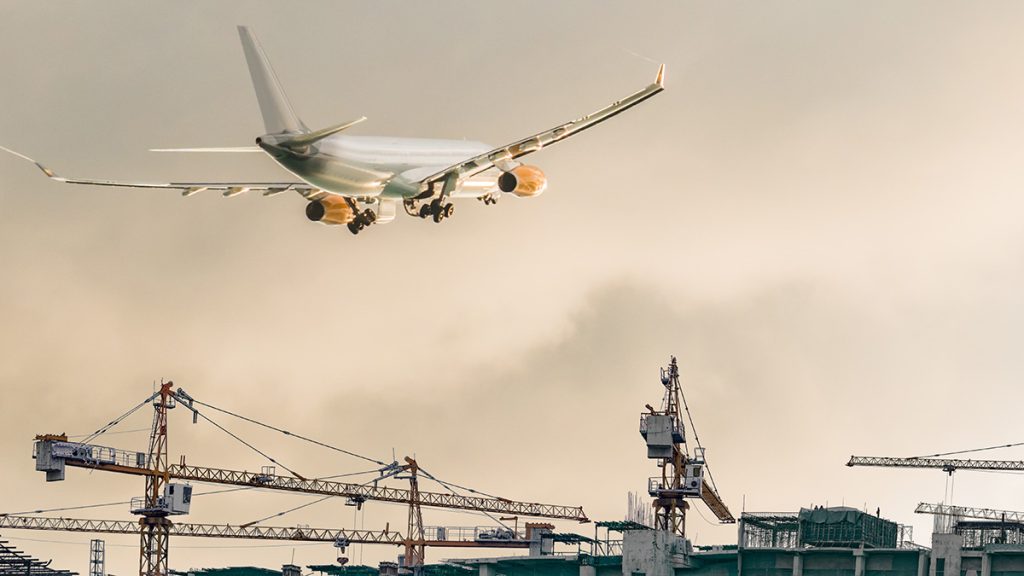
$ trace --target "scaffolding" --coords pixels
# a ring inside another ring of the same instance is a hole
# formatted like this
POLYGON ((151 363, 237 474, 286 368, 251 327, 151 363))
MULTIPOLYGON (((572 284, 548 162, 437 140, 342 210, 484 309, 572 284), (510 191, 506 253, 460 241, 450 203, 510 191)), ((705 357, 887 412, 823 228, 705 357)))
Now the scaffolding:
MULTIPOLYGON (((738 544, 740 548, 754 549, 761 548, 789 549, 810 547, 865 548, 896 548, 901 535, 899 526, 895 523, 852 508, 835 507, 827 508, 801 509, 799 513, 744 513, 741 517, 741 524, 738 544)), ((912 535, 904 531, 902 539, 912 539, 912 535)))
POLYGON ((77 576, 78 573, 65 570, 57 570, 49 567, 51 561, 43 561, 32 557, 16 549, 5 540, 0 540, 0 576, 77 576))
POLYGON ((954 525, 954 532, 963 538, 963 549, 979 550, 990 544, 1013 544, 1020 545, 1024 544, 1024 522, 1011 521, 960 520, 954 525))
POLYGON ((762 512, 760 513, 742 513, 740 521, 740 527, 739 548, 771 548, 790 549, 799 547, 799 515, 791 513, 780 513, 762 512))
POLYGON ((105 540, 93 539, 90 543, 90 576, 105 576, 105 540))

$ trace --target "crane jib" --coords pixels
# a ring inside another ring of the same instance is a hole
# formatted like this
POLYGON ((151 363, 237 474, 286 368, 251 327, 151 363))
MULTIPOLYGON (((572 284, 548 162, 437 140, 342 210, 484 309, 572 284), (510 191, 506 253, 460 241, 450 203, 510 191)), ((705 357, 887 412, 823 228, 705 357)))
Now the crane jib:
MULTIPOLYGON (((410 490, 389 487, 347 483, 328 480, 308 479, 263 472, 251 472, 175 464, 167 466, 168 476, 172 479, 334 496, 403 503, 410 503, 410 490)), ((52 437, 41 436, 35 447, 37 469, 51 474, 60 468, 59 480, 63 478, 63 465, 134 475, 152 476, 161 474, 149 468, 144 453, 65 441, 52 437)), ((565 519, 585 522, 589 521, 581 507, 566 506, 515 501, 504 499, 419 491, 418 501, 421 506, 468 510, 542 518, 565 519)))
POLYGON ((846 466, 896 467, 905 468, 917 468, 940 469, 947 472, 951 472, 955 470, 1005 470, 1009 471, 1024 470, 1024 461, 1010 460, 945 459, 941 458, 915 458, 851 456, 846 466))

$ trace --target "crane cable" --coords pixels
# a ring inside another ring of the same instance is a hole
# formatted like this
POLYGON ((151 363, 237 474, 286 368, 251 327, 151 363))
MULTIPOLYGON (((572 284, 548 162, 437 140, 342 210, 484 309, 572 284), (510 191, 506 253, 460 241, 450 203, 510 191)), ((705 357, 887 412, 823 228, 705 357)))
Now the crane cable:
MULTIPOLYGON (((114 432, 108 431, 104 433, 107 435, 113 435, 134 433, 143 432, 150 432, 152 427, 146 427, 144 428, 140 428, 128 430, 114 432)), ((67 435, 68 439, 81 438, 85 438, 91 435, 87 434, 80 434, 78 435, 67 435)))
POLYGON ((280 466, 301 480, 307 480, 303 476, 254 446, 228 430, 198 410, 191 406, 183 404, 195 414, 201 417, 223 432, 227 434, 239 442, 273 463, 280 466))
MULTIPOLYGON (((288 514, 288 513, 302 509, 324 501, 331 498, 339 497, 338 495, 330 494, 318 499, 290 509, 256 520, 239 525, 243 528, 258 524, 270 519, 288 514)), ((366 486, 379 480, 375 478, 375 479, 362 483, 358 487, 366 486)), ((331 478, 349 475, 353 474, 342 474, 324 478, 331 478)), ((363 474, 361 473, 353 473, 356 474, 363 474)))
MULTIPOLYGON (((257 421, 197 400, 193 398, 188 398, 192 403, 196 403, 249 422, 334 450, 367 460, 382 466, 387 466, 385 463, 363 456, 299 435, 257 421)), ((228 430, 192 406, 188 403, 181 403, 187 408, 236 440, 273 463, 281 466, 298 478, 305 480, 303 476, 228 430)), ((108 431, 148 403, 160 395, 158 391, 143 401, 82 440, 81 444, 87 444, 102 434, 108 431)), ((330 476, 325 478, 333 478, 377 472, 380 470, 368 471, 330 476)))
POLYGON ((1010 444, 990 446, 981 448, 970 449, 934 454, 910 457, 910 459, 927 458, 931 458, 962 454, 986 451, 998 449, 1016 447, 1024 445, 1024 442, 1019 442, 1010 444))
MULTIPOLYGON (((704 450, 702 446, 689 408, 681 385, 679 385, 679 392, 684 405, 684 406, 691 429, 693 431, 694 439, 699 449, 704 450)), ((707 461, 705 459, 704 468, 707 472, 712 487, 717 493, 718 491, 717 486, 714 480, 711 470, 707 461)))
POLYGON ((502 499, 501 497, 492 495, 487 493, 442 480, 439 479, 425 471, 421 466, 419 470, 430 479, 446 487, 453 487, 472 493, 477 494, 494 499, 502 499))
POLYGON ((371 462, 383 466, 388 466, 387 463, 334 446, 270 425, 212 405, 193 398, 193 402, 225 414, 268 429, 309 442, 322 447, 371 462))
MULTIPOLYGON (((202 405, 211 409, 286 435, 290 436, 339 452, 383 466, 389 466, 386 463, 300 435, 290 432, 212 405, 193 398, 188 397, 189 402, 183 404, 198 416, 200 416, 222 431, 275 464, 280 465, 297 477, 304 479, 304 477, 242 439, 194 408, 191 404, 193 403, 202 405)), ((155 392, 134 407, 84 438, 80 443, 88 444, 117 425, 147 404, 159 396, 160 392, 155 392)), ((344 475, 335 475, 339 477, 344 475)))
MULTIPOLYGON (((302 547, 332 545, 330 542, 288 542, 290 543, 278 544, 240 545, 175 545, 175 549, 240 549, 302 547)), ((88 546, 88 542, 79 542, 63 540, 43 539, 39 539, 24 537, 18 537, 4 536, 9 540, 84 546, 88 546)), ((105 547, 133 548, 137 550, 139 548, 138 544, 126 544, 106 543, 105 547)))
MULTIPOLYGON (((423 473, 428 478, 436 482, 445 488, 455 496, 461 496, 451 487, 454 486, 458 487, 458 485, 450 484, 439 479, 432 475, 421 467, 418 467, 419 472, 423 473)), ((492 520, 506 529, 511 530, 507 525, 486 511, 480 510, 476 512, 484 515, 492 520)), ((490 498, 498 499, 499 497, 487 495, 481 492, 466 488, 462 488, 476 493, 483 494, 490 498)))
POLYGON ((156 392, 128 411, 120 416, 109 422, 105 425, 91 434, 86 436, 81 442, 83 444, 88 444, 101 435, 117 425, 154 399, 159 396, 159 392, 156 392))
MULTIPOLYGON (((131 504, 130 500, 129 501, 113 502, 83 505, 53 508, 47 509, 39 509, 15 512, 4 512, 0 513, 0 517, 7 516, 33 514, 39 514, 77 510, 125 505, 131 504)), ((216 490, 207 492, 193 493, 192 497, 211 495, 257 489, 261 488, 254 486, 246 486, 244 487, 216 490)), ((377 472, 377 470, 359 472, 338 474, 324 477, 319 479, 331 479, 349 476, 361 475, 373 472, 377 472)))
MULTIPOLYGON (((106 502, 99 504, 85 504, 77 506, 65 506, 57 508, 46 508, 13 512, 0 512, 0 517, 11 516, 38 515, 40 513, 59 512, 73 510, 82 510, 90 508, 100 508, 112 506, 120 506, 131 503, 130 499, 122 502, 106 502)), ((197 492, 193 494, 193 498, 200 496, 211 496, 215 494, 225 494, 229 492, 239 492, 243 490, 258 490, 259 486, 244 486, 240 488, 227 488, 223 490, 213 490, 209 492, 197 492)), ((316 480, 324 480, 369 474, 378 470, 374 469, 360 472, 348 472, 344 474, 329 476, 316 480)))
MULTIPOLYGON (((132 501, 123 501, 119 502, 113 502, 94 504, 44 509, 40 509, 25 511, 0 513, 0 517, 9 516, 17 516, 29 514, 39 514, 77 510, 115 506, 122 505, 128 505, 132 501)), ((252 489, 253 487, 240 487, 192 494, 193 497, 218 494, 252 489)))
POLYGON ((334 495, 327 495, 315 500, 271 515, 257 520, 245 523, 240 525, 241 528, 247 528, 256 524, 258 524, 270 519, 282 516, 287 514, 313 505, 335 497, 334 495))

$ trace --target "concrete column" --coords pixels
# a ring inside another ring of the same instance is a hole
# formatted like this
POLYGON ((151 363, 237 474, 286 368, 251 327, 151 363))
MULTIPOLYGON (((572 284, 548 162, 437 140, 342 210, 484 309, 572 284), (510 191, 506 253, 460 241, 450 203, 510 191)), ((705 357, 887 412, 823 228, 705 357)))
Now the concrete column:
POLYGON ((925 551, 921 550, 919 553, 919 559, 918 563, 917 576, 928 576, 928 568, 929 566, 928 557, 925 551))
POLYGON ((983 551, 982 555, 981 576, 991 576, 991 554, 983 551))
POLYGON ((595 566, 591 565, 585 565, 581 564, 579 567, 579 576, 596 576, 597 572, 595 566))
POLYGON ((794 553, 793 560, 792 576, 803 576, 802 556, 800 553, 794 553))
POLYGON ((862 549, 858 549, 853 552, 855 558, 855 571, 854 576, 864 576, 865 572, 865 551, 862 549))
POLYGON ((496 566, 492 564, 479 564, 479 576, 496 576, 496 566))

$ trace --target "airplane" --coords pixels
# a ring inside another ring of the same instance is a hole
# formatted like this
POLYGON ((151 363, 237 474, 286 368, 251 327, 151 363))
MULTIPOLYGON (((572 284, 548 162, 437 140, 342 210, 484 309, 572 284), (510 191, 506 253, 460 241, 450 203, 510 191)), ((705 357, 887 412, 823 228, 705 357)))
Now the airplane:
POLYGON ((547 187, 547 179, 541 168, 519 162, 519 158, 561 141, 614 116, 654 96, 664 89, 665 67, 662 63, 652 84, 593 113, 497 148, 474 141, 349 135, 346 131, 364 121, 365 117, 318 130, 311 130, 296 116, 269 61, 254 33, 246 26, 237 27, 266 130, 251 147, 153 149, 159 152, 264 152, 295 178, 278 182, 185 182, 151 183, 62 177, 46 166, 6 147, 0 149, 35 164, 48 178, 68 184, 180 190, 185 198, 204 191, 220 191, 226 198, 257 190, 267 197, 294 190, 308 201, 304 212, 309 220, 330 225, 346 225, 354 235, 371 225, 394 221, 400 203, 407 214, 440 223, 454 214, 453 198, 474 198, 492 206, 502 194, 525 198, 539 196, 547 187))

